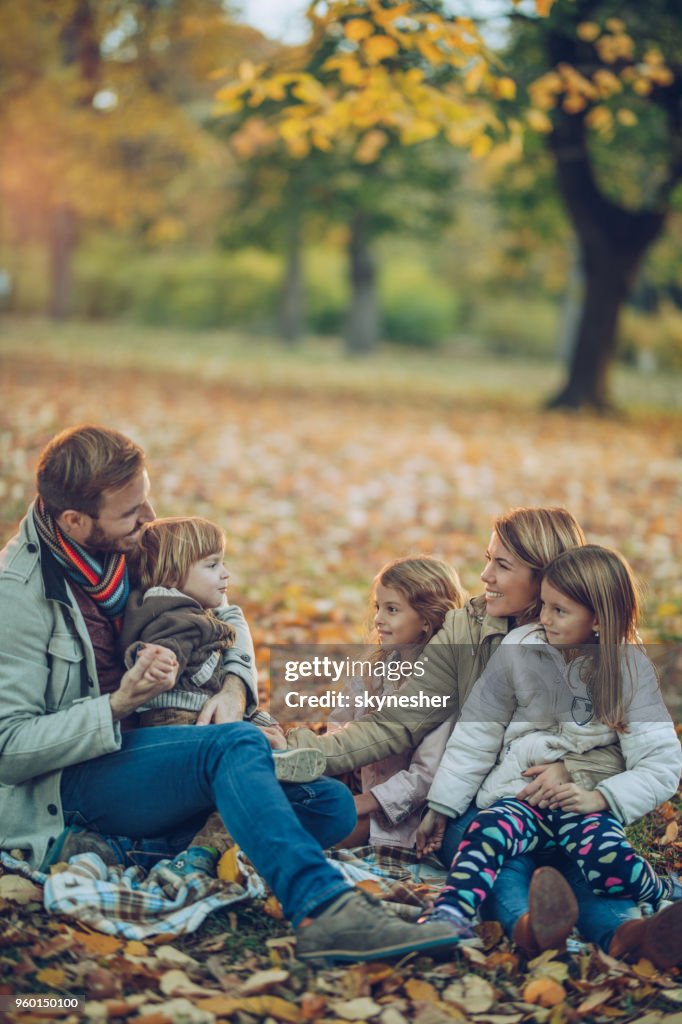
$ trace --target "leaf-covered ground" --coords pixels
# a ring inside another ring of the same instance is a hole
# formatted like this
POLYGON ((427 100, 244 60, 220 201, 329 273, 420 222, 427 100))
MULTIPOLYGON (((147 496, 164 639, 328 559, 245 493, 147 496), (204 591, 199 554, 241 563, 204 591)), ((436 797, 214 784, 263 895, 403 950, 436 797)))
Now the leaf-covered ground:
MULTIPOLYGON (((0 338, 3 360, 0 378, 0 541, 10 536, 33 493, 32 476, 38 451, 52 434, 68 424, 90 421, 110 424, 139 439, 148 453, 155 507, 160 514, 197 513, 217 520, 227 529, 233 600, 243 605, 253 629, 267 693, 267 648, 272 643, 358 641, 364 637, 368 583, 385 560, 409 552, 432 552, 453 562, 474 592, 492 517, 513 504, 564 504, 576 514, 591 539, 623 550, 647 585, 645 634, 649 640, 682 637, 682 582, 679 575, 679 546, 682 529, 680 415, 646 408, 646 384, 635 416, 613 420, 541 414, 534 410, 539 378, 508 366, 453 364, 435 373, 412 362, 408 373, 376 359, 352 369, 293 355, 279 363, 244 345, 231 356, 187 347, 188 339, 138 337, 137 346, 117 347, 115 333, 93 329, 92 339, 60 347, 59 340, 0 338)), ((407 1020, 430 1024, 464 1018, 497 1024, 529 1020, 682 1022, 682 981, 656 974, 646 962, 627 968, 591 951, 526 965, 494 930, 483 935, 485 950, 470 952, 445 965, 412 958, 401 964, 314 972, 293 961, 286 926, 254 909, 214 915, 198 934, 162 947, 141 947, 83 933, 62 920, 48 920, 30 893, 26 905, 2 900, 3 930, 0 945, 1 993, 56 992, 89 1000, 90 1019, 136 1020, 144 1007, 147 1024, 176 1020, 368 1020, 394 1024, 407 1020)), ((636 838, 663 869, 680 863, 676 808, 671 805, 638 829, 636 838)))

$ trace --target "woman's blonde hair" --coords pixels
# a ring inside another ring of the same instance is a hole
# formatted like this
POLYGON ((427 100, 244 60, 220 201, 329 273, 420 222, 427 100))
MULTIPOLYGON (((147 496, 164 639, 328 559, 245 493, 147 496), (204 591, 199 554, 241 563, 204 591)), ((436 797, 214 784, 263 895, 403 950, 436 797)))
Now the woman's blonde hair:
MULTIPOLYGON (((461 608, 465 603, 467 595, 454 568, 443 561, 427 554, 398 558, 386 564, 375 577, 372 587, 372 603, 378 585, 399 590, 414 611, 425 620, 426 625, 418 642, 421 646, 425 645, 442 626, 446 613, 452 609, 461 608)), ((373 638, 377 637, 373 630, 373 638)))
POLYGON ((586 545, 565 552, 552 561, 543 574, 543 579, 568 598, 588 609, 597 618, 599 647, 590 658, 584 679, 588 687, 593 705, 595 718, 620 731, 624 728, 623 663, 622 643, 640 644, 637 632, 640 615, 639 587, 626 560, 616 551, 596 545, 586 545))
POLYGON ((183 588, 192 565, 209 555, 222 553, 225 546, 225 536, 222 530, 210 521, 197 517, 171 517, 158 519, 145 523, 141 529, 138 549, 129 558, 131 577, 135 586, 145 591, 154 586, 183 588))
POLYGON ((514 618, 519 625, 534 621, 539 617, 540 609, 539 584, 542 572, 549 563, 564 551, 585 545, 586 539, 582 529, 572 514, 562 507, 520 507, 511 509, 494 521, 493 529, 504 546, 523 564, 529 568, 538 584, 537 596, 530 605, 514 618))

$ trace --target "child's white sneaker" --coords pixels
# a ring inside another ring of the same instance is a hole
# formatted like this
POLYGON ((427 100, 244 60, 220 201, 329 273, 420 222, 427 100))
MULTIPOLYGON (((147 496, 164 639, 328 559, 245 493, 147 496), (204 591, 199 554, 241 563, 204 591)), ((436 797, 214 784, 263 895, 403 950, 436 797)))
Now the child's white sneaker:
POLYGON ((302 747, 288 750, 272 750, 276 777, 280 782, 293 783, 304 783, 313 781, 323 775, 326 767, 326 757, 319 749, 302 747))

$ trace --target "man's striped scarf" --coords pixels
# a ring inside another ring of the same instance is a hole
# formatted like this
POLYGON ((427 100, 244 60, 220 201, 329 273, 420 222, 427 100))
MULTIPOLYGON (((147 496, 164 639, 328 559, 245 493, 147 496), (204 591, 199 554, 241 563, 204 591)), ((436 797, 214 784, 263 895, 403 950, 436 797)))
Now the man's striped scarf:
POLYGON ((112 621, 116 629, 120 630, 122 616, 129 593, 129 584, 125 556, 121 553, 105 553, 100 560, 70 538, 65 537, 51 514, 45 508, 39 496, 35 502, 33 514, 36 527, 41 539, 49 548, 70 579, 81 587, 94 601, 106 617, 112 621))

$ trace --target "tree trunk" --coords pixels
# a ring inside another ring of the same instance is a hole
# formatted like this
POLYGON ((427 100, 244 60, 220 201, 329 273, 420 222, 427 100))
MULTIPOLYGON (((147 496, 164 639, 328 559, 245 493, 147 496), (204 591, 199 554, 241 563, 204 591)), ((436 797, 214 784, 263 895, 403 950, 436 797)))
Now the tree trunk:
POLYGON ((279 328, 279 333, 282 340, 291 345, 299 341, 303 332, 303 293, 300 220, 298 216, 293 216, 290 222, 287 241, 286 266, 280 305, 279 328))
POLYGON ((664 229, 665 212, 652 210, 634 211, 618 205, 601 192, 594 179, 585 134, 584 119, 579 115, 559 114, 550 142, 556 162, 558 183, 578 239, 584 287, 584 295, 571 354, 568 378, 563 388, 547 403, 549 408, 590 406, 602 410, 608 407, 607 375, 617 344, 618 321, 622 307, 634 284, 638 270, 649 247, 664 229))
MULTIPOLYGON (((62 202, 52 210, 48 230, 48 239, 50 282, 49 312, 52 318, 60 320, 69 316, 72 306, 73 258, 77 241, 77 213, 67 202, 62 202)), ((77 105, 88 110, 97 91, 101 60, 101 55, 92 6, 89 0, 77 0, 70 19, 61 32, 62 62, 66 68, 78 64, 80 89, 77 105)))
POLYGON ((352 218, 349 248, 351 298, 346 327, 346 348, 348 353, 355 355, 369 354, 376 349, 379 338, 379 314, 376 287, 376 270, 374 260, 369 245, 367 214, 362 211, 357 211, 352 218))
POLYGON ((552 408, 590 406, 598 410, 604 410, 609 407, 607 381, 608 369, 614 356, 617 343, 617 327, 621 309, 629 293, 634 275, 644 252, 618 252, 607 245, 603 258, 595 260, 595 253, 585 254, 585 292, 573 343, 567 382, 561 390, 548 404, 552 408))
MULTIPOLYGON (((585 120, 588 109, 572 114, 558 108, 555 112, 554 128, 548 139, 556 164, 558 185, 578 240, 580 263, 584 284, 583 300, 577 324, 566 384, 548 404, 551 408, 590 406, 601 410, 608 406, 607 373, 616 349, 619 316, 623 305, 634 285, 637 273, 650 246, 662 232, 666 216, 666 203, 659 200, 658 206, 633 210, 615 202, 602 189, 594 174, 585 120)), ((549 68, 565 65, 580 67, 581 45, 576 35, 564 26, 549 30, 545 38, 549 68)), ((576 23, 594 19, 598 0, 577 0, 571 19, 576 23)))
POLYGON ((62 320, 69 316, 72 307, 73 259, 76 243, 76 217, 73 210, 64 205, 53 209, 49 229, 50 291, 49 313, 53 319, 62 320))

